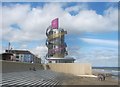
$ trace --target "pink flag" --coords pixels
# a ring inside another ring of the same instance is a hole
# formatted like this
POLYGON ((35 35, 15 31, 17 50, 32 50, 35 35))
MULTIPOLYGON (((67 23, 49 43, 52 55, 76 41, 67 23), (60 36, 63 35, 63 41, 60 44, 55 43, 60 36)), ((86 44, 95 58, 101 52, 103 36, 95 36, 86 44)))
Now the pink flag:
POLYGON ((57 18, 53 20, 52 21, 52 29, 58 29, 58 18, 57 18))

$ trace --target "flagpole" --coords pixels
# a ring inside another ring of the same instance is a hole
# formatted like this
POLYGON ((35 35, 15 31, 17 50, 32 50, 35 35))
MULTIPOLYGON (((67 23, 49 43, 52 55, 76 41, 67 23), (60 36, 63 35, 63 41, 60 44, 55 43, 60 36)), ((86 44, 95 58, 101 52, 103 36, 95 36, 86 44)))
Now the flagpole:
POLYGON ((8 44, 8 53, 10 53, 10 41, 8 44))

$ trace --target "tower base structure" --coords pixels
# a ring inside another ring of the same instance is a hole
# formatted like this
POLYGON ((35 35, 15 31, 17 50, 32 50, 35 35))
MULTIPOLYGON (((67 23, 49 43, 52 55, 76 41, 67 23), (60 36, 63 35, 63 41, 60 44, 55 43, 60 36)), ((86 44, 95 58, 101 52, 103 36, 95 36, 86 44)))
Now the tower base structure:
POLYGON ((50 63, 74 63, 75 59, 72 57, 59 58, 50 57, 52 58, 47 58, 49 64, 50 63))

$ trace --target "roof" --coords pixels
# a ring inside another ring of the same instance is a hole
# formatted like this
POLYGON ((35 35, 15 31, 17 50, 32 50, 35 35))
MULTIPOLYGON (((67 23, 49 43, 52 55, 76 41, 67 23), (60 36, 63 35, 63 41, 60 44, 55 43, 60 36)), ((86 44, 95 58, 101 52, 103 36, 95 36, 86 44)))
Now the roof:
POLYGON ((3 53, 1 54, 0 55, 14 55, 11 53, 3 53))
POLYGON ((52 58, 47 58, 47 60, 75 60, 75 59, 71 57, 63 58, 56 58, 50 57, 52 58))
MULTIPOLYGON (((10 50, 10 53, 23 54, 32 54, 30 51, 26 50, 10 50)), ((7 49, 6 52, 9 52, 7 49)))

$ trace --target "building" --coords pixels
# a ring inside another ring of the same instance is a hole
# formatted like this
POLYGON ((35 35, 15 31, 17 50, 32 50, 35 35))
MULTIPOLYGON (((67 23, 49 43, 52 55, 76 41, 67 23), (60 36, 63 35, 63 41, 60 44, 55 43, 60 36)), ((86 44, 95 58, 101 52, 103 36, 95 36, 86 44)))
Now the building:
POLYGON ((67 48, 67 44, 65 42, 65 34, 67 34, 67 31, 64 31, 64 29, 58 27, 58 18, 57 18, 53 20, 51 24, 52 25, 48 27, 46 31, 47 40, 46 41, 46 45, 48 49, 48 54, 47 52, 46 59, 47 59, 49 63, 73 63, 75 59, 71 57, 64 57, 68 55, 68 53, 66 49, 67 48))
POLYGON ((34 56, 33 61, 33 63, 41 63, 41 58, 39 58, 36 56, 34 56))
POLYGON ((3 60, 12 61, 13 59, 13 54, 11 53, 4 53, 0 54, 1 59, 3 60))
POLYGON ((7 55, 9 52, 9 54, 13 54, 12 58, 11 56, 11 61, 16 61, 23 62, 36 63, 41 63, 41 59, 36 56, 29 51, 27 50, 6 50, 7 55))

